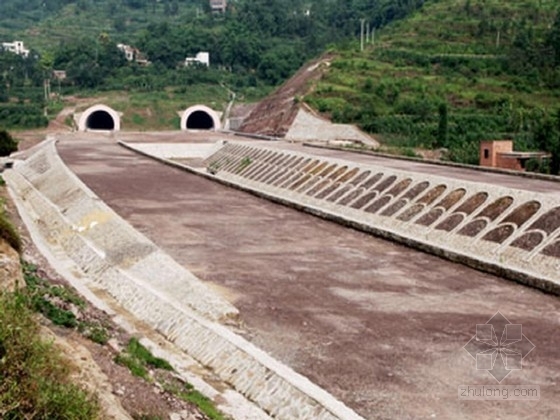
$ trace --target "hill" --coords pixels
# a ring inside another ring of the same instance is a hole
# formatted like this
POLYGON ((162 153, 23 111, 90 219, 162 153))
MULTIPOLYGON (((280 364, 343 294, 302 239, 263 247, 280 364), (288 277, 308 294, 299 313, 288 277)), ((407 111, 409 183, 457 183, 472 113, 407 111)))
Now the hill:
MULTIPOLYGON (((445 159, 469 163, 478 162, 478 140, 514 138, 517 150, 542 149, 553 153, 554 167, 560 166, 560 123, 554 113, 560 90, 560 25, 554 1, 442 0, 377 1, 357 0, 309 1, 304 4, 296 0, 232 0, 226 14, 210 14, 207 0, 56 0, 42 1, 4 0, 0 5, 0 36, 21 37, 35 52, 27 62, 0 54, 0 124, 15 127, 43 125, 42 108, 53 114, 59 106, 44 96, 42 82, 53 68, 67 70, 67 80, 55 83, 56 94, 137 98, 138 107, 131 107, 133 127, 147 129, 154 121, 159 128, 172 128, 177 123, 172 108, 221 92, 213 99, 219 110, 228 102, 228 90, 236 92, 238 100, 255 100, 288 78, 306 61, 328 50, 333 62, 321 78, 296 96, 337 122, 356 123, 398 153, 415 154, 427 149, 439 149, 445 159), (138 47, 152 63, 149 67, 126 61, 116 47, 119 41, 138 47), (210 51, 211 68, 186 68, 180 63, 198 51, 210 51), (363 52, 360 46, 360 23, 373 29, 365 34, 363 52), (161 113, 161 103, 171 104, 156 122, 152 116, 161 113)), ((531 161, 532 169, 551 170, 531 161)))
MULTIPOLYGON (((238 100, 253 100, 261 97, 296 71, 305 61, 322 53, 328 44, 344 42, 359 30, 361 17, 368 16, 380 24, 404 17, 420 5, 422 0, 415 0, 403 3, 386 0, 373 3, 367 0, 310 0, 305 3, 295 0, 244 0, 230 1, 226 13, 211 13, 208 0, 3 0, 0 4, 0 41, 23 40, 32 53, 27 59, 0 52, 0 125, 11 128, 33 127, 46 124, 43 109, 50 116, 62 107, 55 100, 60 96, 118 96, 122 92, 141 98, 142 105, 148 103, 148 110, 137 109, 137 128, 148 128, 148 122, 154 119, 141 116, 160 113, 156 101, 169 101, 178 104, 190 103, 203 92, 210 94, 220 89, 223 93, 213 100, 220 110, 227 102, 228 91, 235 91, 238 100), (126 61, 117 46, 120 42, 135 47, 152 63, 148 66, 126 61), (185 57, 194 55, 200 51, 210 52, 210 67, 184 68, 185 57), (54 80, 51 75, 54 69, 67 71, 65 80, 54 80), (44 83, 51 81, 51 95, 45 92, 44 83)), ((173 129, 176 118, 168 112, 156 125, 173 129)))
POLYGON ((117 43, 131 44, 141 49, 152 62, 174 67, 188 55, 203 50, 210 52, 212 64, 238 72, 248 71, 256 73, 256 77, 276 85, 298 69, 304 61, 322 52, 326 45, 344 40, 358 32, 360 19, 366 16, 381 25, 405 16, 421 4, 422 0, 413 0, 403 3, 390 0, 383 0, 373 3, 367 0, 337 0, 326 2, 322 0, 244 0, 230 1, 226 13, 211 13, 208 0, 3 0, 0 4, 0 40, 22 39, 31 49, 41 53, 55 53, 60 45, 73 45, 78 40, 87 39, 92 47, 100 35, 117 43))
POLYGON ((331 51, 337 57, 322 78, 305 97, 307 103, 339 122, 357 123, 365 130, 373 133, 389 147, 408 154, 414 153, 411 149, 445 148, 447 159, 468 163, 478 163, 478 140, 514 138, 517 150, 540 148, 551 151, 558 149, 558 130, 553 128, 555 107, 560 93, 560 21, 555 10, 557 3, 553 1, 446 0, 442 1, 426 1, 422 8, 403 19, 374 32, 361 52, 357 40, 352 46, 331 51))

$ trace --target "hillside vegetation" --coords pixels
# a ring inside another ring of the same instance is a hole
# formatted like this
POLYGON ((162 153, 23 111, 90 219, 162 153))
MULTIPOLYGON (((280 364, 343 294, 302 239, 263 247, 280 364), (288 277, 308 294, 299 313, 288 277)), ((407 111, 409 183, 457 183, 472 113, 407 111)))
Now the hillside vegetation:
POLYGON ((479 140, 513 138, 517 150, 546 150, 553 155, 549 166, 530 161, 530 169, 557 172, 560 167, 560 122, 555 109, 560 91, 560 21, 555 0, 426 0, 377 0, 310 0, 304 3, 296 0, 231 0, 226 14, 211 14, 207 0, 3 0, 0 4, 0 36, 7 40, 22 39, 33 50, 30 59, 0 52, 0 125, 11 128, 40 127, 63 106, 56 101, 59 95, 103 97, 127 111, 126 127, 141 129, 177 128, 176 111, 202 99, 217 109, 224 109, 234 91, 238 101, 258 100, 294 73, 305 61, 326 51, 337 57, 323 78, 303 100, 337 122, 356 123, 379 138, 386 146, 411 155, 417 149, 441 149, 446 159, 467 163, 477 163, 479 140), (137 47, 152 63, 146 67, 126 60, 116 43, 124 43, 137 47), (183 67, 184 58, 200 51, 210 51, 210 67, 183 67), (360 49, 360 22, 373 30, 360 49), (59 82, 52 79, 52 69, 66 70, 68 78, 59 82), (43 82, 51 78, 51 96, 45 96, 43 82))
MULTIPOLYGON (((239 100, 249 101, 259 99, 297 70, 305 60, 320 54, 328 44, 344 42, 359 30, 360 18, 366 16, 381 25, 405 16, 420 5, 421 1, 396 2, 385 0, 373 3, 366 0, 338 0, 334 1, 310 0, 304 3, 296 0, 231 0, 226 14, 211 13, 208 0, 1 0, 0 5, 0 41, 23 40, 32 53, 28 59, 0 52, 0 125, 11 128, 25 128, 45 125, 48 118, 63 106, 56 103, 57 95, 100 96, 118 96, 118 91, 126 91, 136 97, 140 96, 143 104, 152 101, 147 108, 135 108, 135 128, 148 128, 154 114, 160 112, 155 103, 164 99, 175 105, 192 102, 203 94, 213 99, 217 109, 223 109, 229 98, 229 91, 235 91, 239 100), (118 42, 134 46, 152 63, 148 67, 126 61, 122 52, 117 49, 118 42), (186 68, 182 65, 186 56, 193 56, 200 51, 209 51, 211 67, 186 68), (60 82, 52 78, 53 69, 66 71, 68 77, 60 82), (43 83, 50 79, 52 96, 45 95, 43 83), (219 97, 211 96, 221 89, 219 97)), ((172 113, 166 111, 165 120, 168 128, 174 128, 176 121, 172 113)), ((164 121, 158 121, 154 128, 162 127, 164 121)))
POLYGON ((427 1, 422 8, 406 18, 375 32, 375 36, 361 52, 357 43, 348 48, 336 48, 337 58, 325 76, 305 99, 308 103, 337 121, 358 123, 365 130, 376 134, 386 145, 410 152, 412 148, 447 148, 447 158, 457 162, 478 163, 478 144, 479 140, 513 138, 517 150, 539 149, 553 152, 553 172, 557 172, 560 150, 558 118, 554 115, 560 93, 560 20, 556 11, 557 3, 550 0, 535 1, 515 0, 504 2, 497 0, 448 0, 444 1, 427 1))

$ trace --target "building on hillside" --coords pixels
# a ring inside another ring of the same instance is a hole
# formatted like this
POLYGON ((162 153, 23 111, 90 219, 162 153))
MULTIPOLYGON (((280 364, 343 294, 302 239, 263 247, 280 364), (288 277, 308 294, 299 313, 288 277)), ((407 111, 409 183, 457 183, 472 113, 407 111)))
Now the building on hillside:
POLYGON ((224 13, 226 11, 227 7, 227 0, 210 0, 210 7, 212 12, 220 13, 224 13))
POLYGON ((208 52, 198 52, 195 57, 186 57, 185 61, 184 63, 185 67, 193 65, 198 64, 204 65, 208 67, 210 63, 209 54, 208 52))
POLYGON ((125 55, 126 59, 130 62, 135 62, 141 65, 146 65, 150 63, 145 57, 140 50, 129 45, 124 44, 120 43, 122 44, 117 44, 117 48, 122 51, 125 55))
POLYGON ((26 48, 25 47, 23 41, 15 41, 10 43, 8 42, 4 42, 2 43, 2 47, 5 51, 9 51, 18 55, 22 56, 26 58, 29 56, 30 50, 26 48))
POLYGON ((513 140, 492 140, 490 141, 481 141, 480 146, 480 166, 487 167, 507 169, 519 171, 525 171, 526 163, 531 159, 541 160, 550 158, 550 154, 543 152, 519 152, 513 151, 513 140))
POLYGON ((66 79, 67 78, 67 74, 65 70, 53 70, 53 78, 57 80, 62 81, 66 79))

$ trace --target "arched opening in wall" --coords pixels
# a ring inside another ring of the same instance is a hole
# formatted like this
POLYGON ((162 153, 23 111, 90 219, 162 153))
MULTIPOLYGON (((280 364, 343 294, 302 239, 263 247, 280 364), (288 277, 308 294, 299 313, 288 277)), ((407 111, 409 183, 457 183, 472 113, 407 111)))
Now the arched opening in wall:
POLYGON ((212 109, 204 105, 193 105, 181 113, 181 124, 180 126, 182 130, 200 130, 217 131, 221 129, 220 115, 212 109))
POLYGON ((88 116, 86 123, 86 128, 89 130, 115 130, 115 122, 112 116, 108 112, 101 110, 95 111, 88 116))
POLYGON ((195 111, 191 113, 187 119, 186 124, 186 129, 210 130, 215 129, 214 124, 214 120, 207 112, 198 110, 200 111, 195 111))
POLYGON ((91 107, 84 111, 80 116, 78 123, 78 130, 82 132, 89 131, 120 131, 121 126, 120 115, 113 109, 105 105, 99 104, 91 107))

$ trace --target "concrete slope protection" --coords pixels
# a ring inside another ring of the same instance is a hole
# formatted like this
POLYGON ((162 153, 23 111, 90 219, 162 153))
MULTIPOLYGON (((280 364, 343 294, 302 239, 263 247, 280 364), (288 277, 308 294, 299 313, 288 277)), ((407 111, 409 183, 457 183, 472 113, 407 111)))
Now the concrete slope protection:
POLYGON ((410 245, 465 264, 555 293, 560 294, 560 204, 556 198, 550 195, 424 174, 415 174, 383 167, 246 144, 231 142, 205 160, 206 171, 220 179, 324 217, 410 245))
POLYGON ((372 147, 379 148, 379 143, 371 137, 363 132, 354 125, 346 124, 335 124, 319 116, 310 109, 300 108, 289 130, 285 135, 285 139, 289 141, 310 141, 335 142, 340 141, 345 142, 366 144, 372 147))
POLYGON ((93 283, 105 290, 126 310, 156 330, 203 365, 210 367, 219 377, 275 418, 288 419, 362 419, 356 413, 310 381, 274 359, 218 322, 237 317, 238 312, 233 306, 211 291, 195 277, 130 226, 95 196, 64 164, 58 155, 54 142, 48 142, 25 161, 17 163, 14 169, 6 172, 5 177, 13 193, 18 196, 19 210, 25 212, 47 243, 70 258, 93 283))
POLYGON ((314 86, 321 77, 330 64, 332 57, 328 54, 306 64, 295 74, 275 91, 258 103, 238 126, 237 121, 234 123, 236 130, 245 135, 252 136, 278 137, 290 140, 305 141, 309 140, 326 142, 331 141, 346 141, 363 143, 375 147, 379 146, 378 142, 353 124, 335 124, 316 113, 301 100, 314 86))

